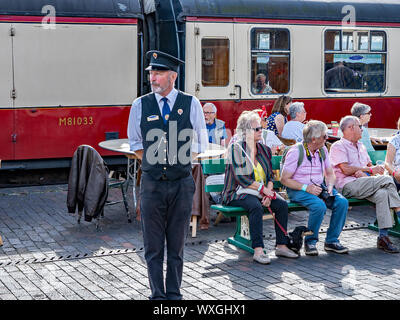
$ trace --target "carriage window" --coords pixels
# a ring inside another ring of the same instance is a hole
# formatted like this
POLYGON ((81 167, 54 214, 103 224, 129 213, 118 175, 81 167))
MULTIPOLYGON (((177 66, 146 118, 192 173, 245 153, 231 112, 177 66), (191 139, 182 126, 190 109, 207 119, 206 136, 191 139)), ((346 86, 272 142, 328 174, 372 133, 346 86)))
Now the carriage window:
POLYGON ((229 39, 208 39, 204 38, 201 43, 202 49, 202 86, 227 86, 229 83, 229 39))
POLYGON ((287 93, 289 90, 289 59, 290 55, 289 40, 289 31, 285 29, 268 29, 254 28, 251 33, 251 77, 252 81, 251 90, 253 94, 276 94, 287 93))
POLYGON ((385 32, 379 31, 350 31, 330 30, 325 32, 325 68, 324 85, 326 93, 351 93, 358 92, 362 93, 373 92, 384 92, 386 84, 386 36, 385 32))

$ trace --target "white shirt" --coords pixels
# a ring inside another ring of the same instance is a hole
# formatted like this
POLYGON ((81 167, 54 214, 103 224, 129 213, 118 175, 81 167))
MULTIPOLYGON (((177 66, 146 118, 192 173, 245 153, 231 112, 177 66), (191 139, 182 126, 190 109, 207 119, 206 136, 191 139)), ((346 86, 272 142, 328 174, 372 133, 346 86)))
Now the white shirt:
MULTIPOLYGON (((200 102, 196 97, 192 96, 192 100, 190 110, 190 121, 194 131, 194 138, 192 144, 192 151, 195 152, 200 153, 205 151, 208 145, 208 137, 204 115, 200 102)), ((142 111, 141 97, 139 97, 133 101, 129 117, 127 132, 130 146, 130 150, 135 151, 143 149, 142 139, 140 126, 142 111)), ((179 91, 173 88, 170 93, 166 96, 168 105, 171 109, 175 102, 179 91)), ((164 102, 160 99, 164 98, 159 94, 155 92, 155 97, 158 103, 161 115, 164 102)))
POLYGON ((282 137, 286 139, 291 139, 295 140, 299 142, 303 141, 303 129, 305 125, 299 121, 291 120, 285 124, 283 129, 282 132, 282 137))

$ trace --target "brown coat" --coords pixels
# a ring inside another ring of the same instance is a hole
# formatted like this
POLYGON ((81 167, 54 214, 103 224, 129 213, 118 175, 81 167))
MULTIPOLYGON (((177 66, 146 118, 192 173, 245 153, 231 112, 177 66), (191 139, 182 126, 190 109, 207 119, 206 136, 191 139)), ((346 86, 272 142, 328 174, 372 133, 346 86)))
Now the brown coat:
POLYGON ((94 218, 103 213, 105 203, 108 196, 108 169, 103 159, 95 149, 87 145, 82 145, 77 148, 73 156, 69 176, 68 186, 67 205, 69 213, 75 213, 76 207, 77 206, 80 213, 84 208, 85 221, 90 221, 94 218))

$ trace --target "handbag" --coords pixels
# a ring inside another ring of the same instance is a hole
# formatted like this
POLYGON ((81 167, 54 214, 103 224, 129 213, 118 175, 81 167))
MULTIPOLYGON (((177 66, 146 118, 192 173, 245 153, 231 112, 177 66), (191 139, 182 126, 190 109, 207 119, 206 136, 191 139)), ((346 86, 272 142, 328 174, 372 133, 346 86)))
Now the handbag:
MULTIPOLYGON (((249 188, 245 188, 241 186, 240 185, 236 191, 237 196, 238 195, 245 194, 249 194, 255 196, 260 199, 264 198, 263 197, 257 190, 249 188)), ((234 143, 239 146, 245 154, 246 156, 250 161, 253 166, 254 167, 255 167, 254 163, 245 151, 240 145, 239 143, 234 143)), ((262 184, 265 184, 263 183, 265 182, 261 181, 262 184)))
POLYGON ((237 195, 245 194, 249 194, 258 197, 260 199, 262 199, 262 195, 256 190, 249 188, 244 188, 241 186, 240 185, 236 192, 237 195))

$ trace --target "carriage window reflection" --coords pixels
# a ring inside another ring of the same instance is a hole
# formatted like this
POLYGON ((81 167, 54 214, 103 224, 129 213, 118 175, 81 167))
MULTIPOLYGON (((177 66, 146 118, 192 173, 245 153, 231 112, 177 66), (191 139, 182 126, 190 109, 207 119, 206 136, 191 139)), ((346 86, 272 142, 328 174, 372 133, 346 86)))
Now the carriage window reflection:
POLYGON ((289 38, 289 31, 285 29, 276 29, 254 28, 251 33, 251 92, 254 94, 276 94, 287 93, 289 90, 289 60, 290 55, 289 38))
POLYGON ((384 92, 386 85, 386 33, 379 31, 348 31, 344 32, 337 30, 330 30, 325 32, 325 67, 324 84, 325 92, 330 93, 348 93, 357 92, 362 93, 375 92, 384 92), (356 38, 356 44, 352 41, 356 38), (337 47, 338 42, 341 46, 337 47))
POLYGON ((229 39, 210 39, 204 38, 201 43, 202 49, 202 86, 227 86, 229 83, 229 39))

